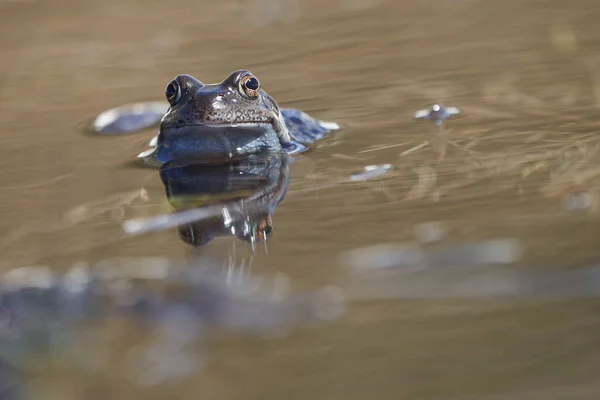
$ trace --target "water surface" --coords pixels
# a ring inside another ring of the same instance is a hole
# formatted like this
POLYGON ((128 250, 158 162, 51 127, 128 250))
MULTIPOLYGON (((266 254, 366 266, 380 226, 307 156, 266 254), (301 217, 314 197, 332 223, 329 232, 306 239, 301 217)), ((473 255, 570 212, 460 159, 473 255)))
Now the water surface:
MULTIPOLYGON (((215 2, 179 0, 174 2, 34 1, 1 1, 0 50, 0 120, 2 124, 1 270, 41 264, 63 273, 76 264, 153 257, 181 261, 201 255, 266 276, 286 275, 294 291, 309 293, 329 286, 342 287, 348 300, 346 314, 328 324, 300 326, 275 339, 245 335, 244 331, 216 332, 208 344, 198 339, 198 357, 208 350, 207 363, 189 376, 149 389, 126 374, 125 354, 144 339, 144 326, 119 320, 99 319, 87 344, 75 352, 79 361, 34 352, 21 362, 23 398, 138 397, 274 398, 532 399, 597 398, 598 332, 596 299, 559 296, 552 290, 537 298, 467 299, 435 292, 447 278, 433 274, 418 300, 391 288, 388 296, 375 296, 398 282, 410 286, 411 274, 378 280, 349 275, 342 261, 347 251, 383 243, 416 243, 419 224, 442 221, 446 232, 440 242, 422 245, 427 249, 444 249, 503 237, 519 241, 523 253, 509 269, 541 274, 595 265, 600 258, 598 214, 600 183, 598 123, 600 50, 597 2, 438 0, 418 2, 377 0, 320 2, 311 0, 215 2), (88 122, 103 110, 129 102, 162 100, 164 87, 177 73, 189 73, 206 82, 218 82, 238 67, 250 69, 281 106, 299 108, 320 119, 338 122, 343 129, 291 164, 288 192, 273 214, 273 234, 255 249, 234 237, 218 238, 203 248, 193 248, 180 240, 176 229, 136 236, 126 236, 121 227, 125 220, 173 212, 157 170, 130 166, 155 131, 115 137, 99 137, 83 133, 88 122), (413 120, 414 112, 435 103, 461 108, 461 118, 447 121, 441 130, 428 121, 413 120), (348 179, 367 165, 393 165, 390 173, 367 182, 348 179), (81 368, 82 358, 93 367, 81 368)), ((564 279, 576 295, 581 279, 564 279)))

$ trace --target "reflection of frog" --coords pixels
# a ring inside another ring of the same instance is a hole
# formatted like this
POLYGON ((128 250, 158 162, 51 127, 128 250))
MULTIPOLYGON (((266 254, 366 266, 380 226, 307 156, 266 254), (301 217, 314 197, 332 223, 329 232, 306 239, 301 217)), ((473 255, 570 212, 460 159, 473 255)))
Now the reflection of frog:
MULTIPOLYGON (((317 120, 298 110, 292 109, 280 109, 274 99, 261 89, 259 80, 247 70, 237 70, 220 83, 206 85, 189 75, 179 75, 167 85, 165 93, 169 106, 161 121, 159 135, 150 142, 154 149, 143 153, 139 156, 150 156, 160 163, 184 159, 191 159, 213 161, 226 161, 265 151, 282 151, 292 154, 305 150, 306 146, 324 137, 327 133, 340 128, 337 124, 317 120)), ((144 125, 144 119, 149 117, 145 114, 161 112, 154 107, 148 107, 147 113, 134 113, 134 109, 124 109, 120 112, 106 112, 102 118, 107 119, 106 114, 112 115, 112 129, 118 129, 119 121, 123 122, 123 129, 127 131, 127 126, 135 126, 135 119, 141 120, 138 128, 144 125)), ((96 130, 102 131, 97 125, 96 130)))
POLYGON ((243 208, 237 211, 231 210, 216 217, 180 226, 179 230, 182 240, 194 246, 201 246, 208 243, 216 236, 232 235, 249 242, 260 242, 266 239, 272 229, 271 216, 275 208, 284 197, 289 179, 290 156, 284 153, 269 153, 265 155, 248 156, 245 160, 228 164, 211 165, 201 164, 182 164, 168 163, 163 165, 160 172, 169 202, 178 210, 194 208, 233 201, 243 201, 243 208))

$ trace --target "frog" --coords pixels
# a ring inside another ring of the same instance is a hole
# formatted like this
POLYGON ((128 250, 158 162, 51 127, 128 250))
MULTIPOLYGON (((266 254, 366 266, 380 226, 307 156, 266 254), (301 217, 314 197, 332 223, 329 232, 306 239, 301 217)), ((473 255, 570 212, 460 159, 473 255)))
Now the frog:
MULTIPOLYGON (((231 72, 221 83, 205 84, 191 75, 179 74, 166 85, 165 94, 168 106, 160 121, 159 132, 149 143, 150 149, 139 154, 138 158, 149 159, 160 164, 183 159, 204 160, 210 163, 222 161, 226 162, 265 152, 282 152, 292 155, 305 151, 332 132, 341 129, 337 123, 319 120, 298 109, 290 108, 281 108, 272 96, 263 89, 258 78, 246 68, 231 72)), ((127 120, 130 127, 132 120, 139 119, 145 114, 139 112, 144 107, 138 106, 138 112, 134 116, 131 106, 120 113, 114 112, 108 120, 105 113, 102 124, 96 123, 96 131, 102 133, 101 125, 117 127, 119 120, 127 120)), ((147 113, 157 112, 153 102, 147 113)), ((149 121, 146 114, 144 121, 149 121)))

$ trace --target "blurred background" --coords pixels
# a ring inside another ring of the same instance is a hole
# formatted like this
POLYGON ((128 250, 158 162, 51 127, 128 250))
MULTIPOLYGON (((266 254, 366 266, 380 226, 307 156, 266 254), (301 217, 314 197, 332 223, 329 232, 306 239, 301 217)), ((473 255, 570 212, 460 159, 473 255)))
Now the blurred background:
POLYGON ((1 138, 0 271, 4 274, 0 307, 0 399, 152 398, 267 399, 595 399, 599 397, 600 324, 596 321, 600 288, 600 148, 598 111, 600 107, 600 5, 595 1, 533 0, 482 1, 478 0, 314 0, 142 1, 0 0, 0 121, 5 131, 1 138), (206 83, 219 82, 241 68, 250 70, 281 107, 300 109, 321 120, 337 122, 342 128, 290 164, 288 190, 272 217, 273 230, 267 241, 253 245, 227 235, 197 248, 184 242, 175 228, 132 237, 122 230, 123 221, 172 213, 158 170, 131 165, 156 132, 156 126, 137 133, 109 136, 91 134, 87 126, 101 112, 130 102, 164 101, 165 86, 178 74, 189 74, 206 83), (174 301, 162 276, 184 265, 215 271, 209 278, 179 282, 174 301), (414 113, 435 104, 459 108, 461 115, 438 124, 414 118, 414 113), (110 288, 95 292, 82 283, 81 271, 93 267, 112 277, 110 288), (139 294, 152 297, 150 315, 137 309, 139 294), (135 304, 135 318, 114 309, 135 304), (360 175, 370 166, 383 172, 374 177, 360 175), (49 274, 63 277, 61 291, 49 274))

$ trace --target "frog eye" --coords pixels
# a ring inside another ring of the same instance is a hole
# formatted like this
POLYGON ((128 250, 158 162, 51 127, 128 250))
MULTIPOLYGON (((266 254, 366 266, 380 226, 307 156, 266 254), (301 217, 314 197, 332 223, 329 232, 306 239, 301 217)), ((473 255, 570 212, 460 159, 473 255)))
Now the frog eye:
POLYGON ((246 75, 241 79, 240 84, 240 88, 241 92, 247 96, 252 99, 257 98, 259 93, 260 87, 260 83, 256 77, 252 75, 246 75))
POLYGON ((177 105, 181 98, 181 88, 177 80, 172 80, 167 86, 165 92, 166 97, 170 105, 173 106, 177 105))

